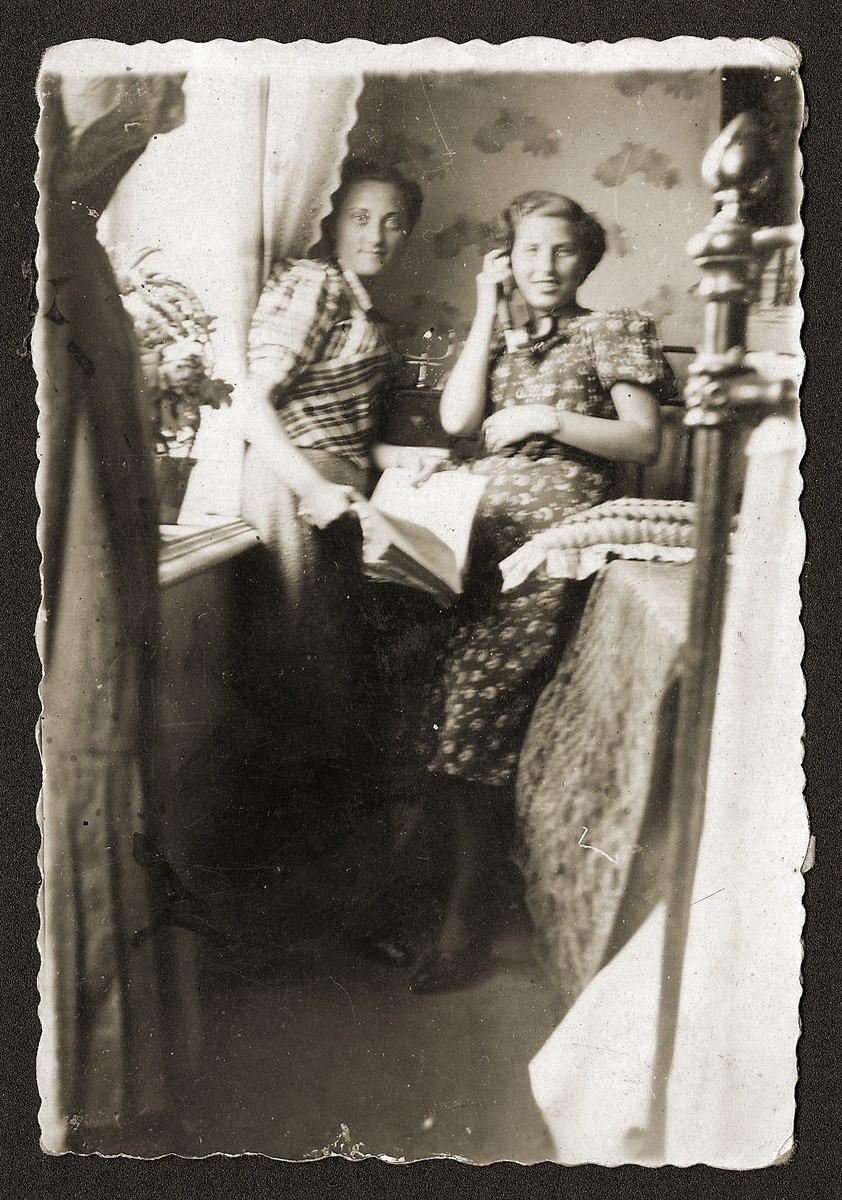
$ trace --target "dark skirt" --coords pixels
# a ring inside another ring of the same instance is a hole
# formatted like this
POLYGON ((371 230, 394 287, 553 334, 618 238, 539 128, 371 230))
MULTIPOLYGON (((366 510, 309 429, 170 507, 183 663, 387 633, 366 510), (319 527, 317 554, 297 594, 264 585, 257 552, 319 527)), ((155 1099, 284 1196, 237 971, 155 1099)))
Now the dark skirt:
MULTIPOLYGON (((244 587, 246 668, 250 698, 261 727, 272 740, 277 758, 293 760, 357 759, 372 740, 377 691, 367 617, 369 586, 362 576, 359 525, 353 516, 343 517, 325 530, 314 529, 298 516, 299 498, 283 483, 254 446, 246 448, 242 486, 242 516, 258 531, 262 544, 244 587)), ((371 473, 340 457, 325 452, 301 450, 321 474, 331 482, 351 486, 368 497, 372 484, 371 473)))

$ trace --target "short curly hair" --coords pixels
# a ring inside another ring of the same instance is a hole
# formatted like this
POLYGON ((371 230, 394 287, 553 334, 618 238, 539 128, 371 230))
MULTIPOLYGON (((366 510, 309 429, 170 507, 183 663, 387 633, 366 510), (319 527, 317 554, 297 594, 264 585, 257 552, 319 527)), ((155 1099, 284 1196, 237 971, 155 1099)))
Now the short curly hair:
POLYGON ((395 166, 379 164, 366 159, 349 159, 342 168, 340 184, 331 197, 331 209, 321 223, 319 240, 308 253, 309 258, 329 260, 336 253, 336 227, 343 204, 350 190, 355 184, 363 182, 379 182, 391 184, 400 194, 407 218, 407 235, 411 232, 419 219, 423 202, 423 193, 419 184, 407 178, 395 166))
POLYGON ((568 196, 546 190, 533 190, 517 196, 502 213, 502 220, 506 233, 507 246, 511 253, 521 220, 528 215, 535 215, 560 218, 570 223, 575 231, 578 248, 582 256, 589 275, 597 266, 606 252, 606 233, 599 221, 568 196))

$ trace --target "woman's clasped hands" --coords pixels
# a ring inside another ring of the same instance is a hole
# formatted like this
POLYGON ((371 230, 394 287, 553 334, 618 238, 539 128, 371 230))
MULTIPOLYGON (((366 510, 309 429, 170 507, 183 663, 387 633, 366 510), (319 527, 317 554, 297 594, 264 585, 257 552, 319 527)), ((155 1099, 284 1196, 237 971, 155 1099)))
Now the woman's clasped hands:
POLYGON ((520 443, 534 435, 549 435, 561 441, 562 413, 552 405, 530 404, 500 409, 484 421, 482 428, 485 445, 489 452, 495 453, 510 445, 520 443))

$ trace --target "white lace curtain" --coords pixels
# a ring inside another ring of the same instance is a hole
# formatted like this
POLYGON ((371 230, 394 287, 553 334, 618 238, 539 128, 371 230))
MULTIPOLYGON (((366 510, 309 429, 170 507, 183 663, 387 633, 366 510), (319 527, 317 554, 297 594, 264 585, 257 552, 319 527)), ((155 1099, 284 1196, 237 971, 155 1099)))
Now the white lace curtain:
MULTIPOLYGON (((186 116, 184 126, 169 137, 156 140, 125 178, 100 223, 100 239, 129 259, 147 247, 160 247, 161 254, 146 261, 191 286, 217 323, 214 338, 216 374, 236 385, 245 371, 248 327, 266 274, 274 258, 302 256, 315 241, 338 179, 363 82, 361 74, 323 75, 308 65, 307 71, 238 72, 229 65, 223 70, 204 63, 189 68, 185 82, 186 116)), ((206 514, 238 515, 241 441, 236 403, 233 410, 207 411, 195 450, 198 459, 181 519, 201 521, 206 514)))
POLYGON ((263 272, 264 278, 276 257, 302 257, 317 239, 321 220, 329 211, 331 194, 338 184, 340 167, 346 151, 348 135, 356 117, 356 105, 362 86, 362 77, 334 76, 324 77, 311 74, 290 80, 274 76, 269 80, 266 102, 266 132, 263 177, 263 272))

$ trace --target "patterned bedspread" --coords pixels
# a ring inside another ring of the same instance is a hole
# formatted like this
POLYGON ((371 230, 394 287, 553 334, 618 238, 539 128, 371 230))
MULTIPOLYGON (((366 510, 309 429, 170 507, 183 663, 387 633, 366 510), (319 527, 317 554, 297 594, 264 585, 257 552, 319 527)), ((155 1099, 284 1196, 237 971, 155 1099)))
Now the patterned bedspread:
POLYGON ((576 633, 554 678, 543 693, 534 712, 520 761, 516 797, 521 831, 520 866, 525 876, 528 906, 564 995, 572 1001, 630 933, 657 895, 663 876, 661 854, 679 649, 685 637, 691 566, 617 561, 606 566, 596 578, 576 633))

